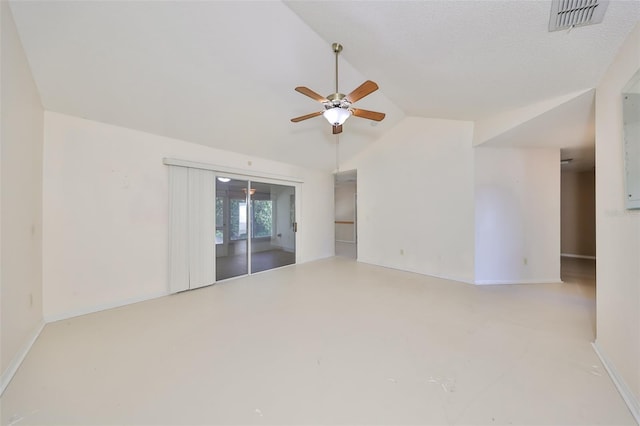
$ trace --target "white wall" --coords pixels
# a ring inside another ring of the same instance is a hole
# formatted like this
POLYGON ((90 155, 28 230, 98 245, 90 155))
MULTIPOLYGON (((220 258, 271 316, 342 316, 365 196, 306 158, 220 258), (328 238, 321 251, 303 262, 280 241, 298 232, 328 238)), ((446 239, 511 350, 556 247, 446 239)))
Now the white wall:
POLYGON ((164 157, 201 162, 252 171, 302 178, 301 209, 298 213, 299 231, 298 260, 303 262, 333 255, 333 177, 330 173, 309 171, 294 166, 209 148, 195 144, 51 112, 45 112, 44 186, 44 314, 46 319, 55 319, 166 294, 168 289, 168 168, 161 162, 164 157))
POLYGON ((274 191, 274 187, 272 187, 272 191, 273 209, 275 213, 275 222, 276 228, 275 233, 277 235, 272 240, 272 244, 278 246, 287 251, 295 251, 295 235, 290 220, 290 200, 291 195, 295 195, 295 188, 291 187, 278 187, 274 191), (280 237, 277 236, 280 233, 280 237))
POLYGON ((347 164, 339 166, 344 170, 357 169, 358 181, 358 261, 467 282, 473 282, 474 268, 474 218, 473 175, 474 161, 472 143, 473 124, 470 122, 410 117, 398 124, 367 150, 347 164))
POLYGON ((0 275, 1 289, 1 362, 3 385, 12 368, 17 368, 17 360, 41 328, 42 318, 42 176, 43 108, 19 39, 7 2, 3 0, 0 4, 1 24, 1 131, 0 135, 1 205, 1 271, 0 275))
POLYGON ((632 396, 636 409, 636 418, 640 420, 640 211, 624 210, 624 169, 623 162, 621 92, 626 83, 640 67, 640 23, 629 36, 596 91, 596 229, 597 251, 597 346, 632 396))
POLYGON ((560 153, 558 149, 538 149, 492 148, 478 147, 475 153, 475 174, 476 272, 475 279, 477 284, 560 282, 560 153))
MULTIPOLYGON (((479 120, 474 123, 474 146, 480 145, 509 132, 543 117, 549 115, 550 112, 556 111, 565 106, 569 106, 572 102, 585 96, 589 99, 592 89, 586 89, 557 97, 544 100, 534 104, 528 105, 518 108, 510 109, 498 114, 479 120)), ((561 144, 566 146, 570 139, 575 137, 576 131, 575 127, 570 126, 561 133, 563 138, 561 144)), ((554 120, 554 134, 557 139, 558 132, 562 130, 562 120, 554 120)), ((540 140, 548 144, 549 140, 537 137, 533 144, 538 145, 540 140)), ((547 130, 538 126, 535 130, 538 134, 547 130)), ((533 134, 527 132, 523 136, 524 139, 533 134)), ((511 140, 516 143, 523 143, 516 138, 511 140)), ((582 143, 581 139, 578 143, 582 143)))

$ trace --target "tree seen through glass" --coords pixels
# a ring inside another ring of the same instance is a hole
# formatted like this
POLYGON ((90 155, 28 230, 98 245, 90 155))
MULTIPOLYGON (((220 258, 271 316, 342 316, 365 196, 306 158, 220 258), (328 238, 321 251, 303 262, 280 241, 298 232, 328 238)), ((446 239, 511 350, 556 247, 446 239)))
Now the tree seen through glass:
MULTIPOLYGON (((271 237, 272 233, 273 219, 272 200, 252 200, 253 232, 253 238, 271 237)), ((229 199, 229 236, 230 240, 239 240, 247 238, 247 222, 246 203, 244 199, 229 199)), ((224 204, 223 200, 220 196, 216 201, 216 226, 222 226, 224 219, 224 204)))

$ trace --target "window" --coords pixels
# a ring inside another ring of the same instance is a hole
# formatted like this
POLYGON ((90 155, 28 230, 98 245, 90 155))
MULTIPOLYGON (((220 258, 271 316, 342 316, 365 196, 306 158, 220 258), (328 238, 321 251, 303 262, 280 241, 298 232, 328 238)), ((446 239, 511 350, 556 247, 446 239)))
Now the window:
POLYGON ((252 200, 253 222, 252 238, 272 237, 272 200, 252 200))
MULTIPOLYGON (((234 241, 243 240, 247 238, 247 204, 245 199, 233 198, 229 199, 225 196, 216 197, 216 244, 224 244, 225 222, 225 205, 227 204, 229 208, 228 214, 229 229, 229 240, 234 241)), ((268 238, 272 237, 273 227, 273 206, 271 200, 251 200, 251 212, 253 220, 252 238, 268 238)))
POLYGON ((224 197, 216 197, 216 214, 215 227, 216 225, 215 242, 217 244, 224 244, 224 197))
MULTIPOLYGON (((272 235, 272 226, 273 222, 272 217, 272 200, 252 200, 253 231, 252 238, 270 238, 272 235)), ((229 236, 232 241, 247 239, 247 219, 246 204, 245 200, 235 199, 229 200, 230 212, 230 221, 229 236)), ((216 228, 220 225, 218 219, 223 213, 223 202, 217 202, 216 209, 216 228)), ((223 233, 222 229, 216 230, 216 242, 222 243, 223 237, 223 233)))
POLYGON ((247 238, 247 202, 243 199, 229 199, 230 209, 230 227, 229 232, 230 236, 230 240, 241 240, 247 238))

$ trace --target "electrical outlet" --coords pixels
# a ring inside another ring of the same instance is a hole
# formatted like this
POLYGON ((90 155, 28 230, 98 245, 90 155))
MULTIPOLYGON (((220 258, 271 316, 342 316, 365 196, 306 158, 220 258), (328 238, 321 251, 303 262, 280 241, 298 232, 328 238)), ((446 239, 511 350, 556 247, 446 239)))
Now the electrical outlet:
POLYGON ((400 249, 400 255, 404 255, 404 249, 400 249))
POLYGON ((528 265, 528 258, 524 257, 523 259, 523 263, 524 265, 528 265))

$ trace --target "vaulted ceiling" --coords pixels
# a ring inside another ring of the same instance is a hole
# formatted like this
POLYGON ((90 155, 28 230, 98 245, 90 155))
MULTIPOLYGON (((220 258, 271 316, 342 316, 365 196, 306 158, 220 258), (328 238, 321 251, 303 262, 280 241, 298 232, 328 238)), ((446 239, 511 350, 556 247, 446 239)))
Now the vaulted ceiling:
MULTIPOLYGON (((487 120, 506 111, 596 87, 624 39, 640 19, 640 1, 610 1, 603 23, 565 31, 547 32, 551 1, 469 1, 379 2, 319 1, 290 2, 184 1, 162 2, 134 1, 11 1, 11 8, 45 109, 183 140, 308 167, 332 170, 336 160, 336 138, 322 116, 299 123, 290 123, 290 118, 319 110, 319 104, 293 91, 296 86, 304 85, 324 95, 334 92, 334 59, 330 43, 338 41, 345 46, 340 58, 340 92, 347 93, 368 78, 377 82, 381 89, 358 102, 360 108, 386 112, 387 118, 379 123, 353 117, 348 120, 338 142, 340 159, 347 159, 366 148, 406 115, 467 120, 487 120)), ((581 96, 565 115, 583 120, 588 96, 581 96)), ((541 124, 527 129, 527 134, 552 122, 563 122, 562 111, 537 121, 541 124)), ((498 145, 511 143, 504 137, 498 145)), ((582 128, 585 139, 593 138, 582 128)))

